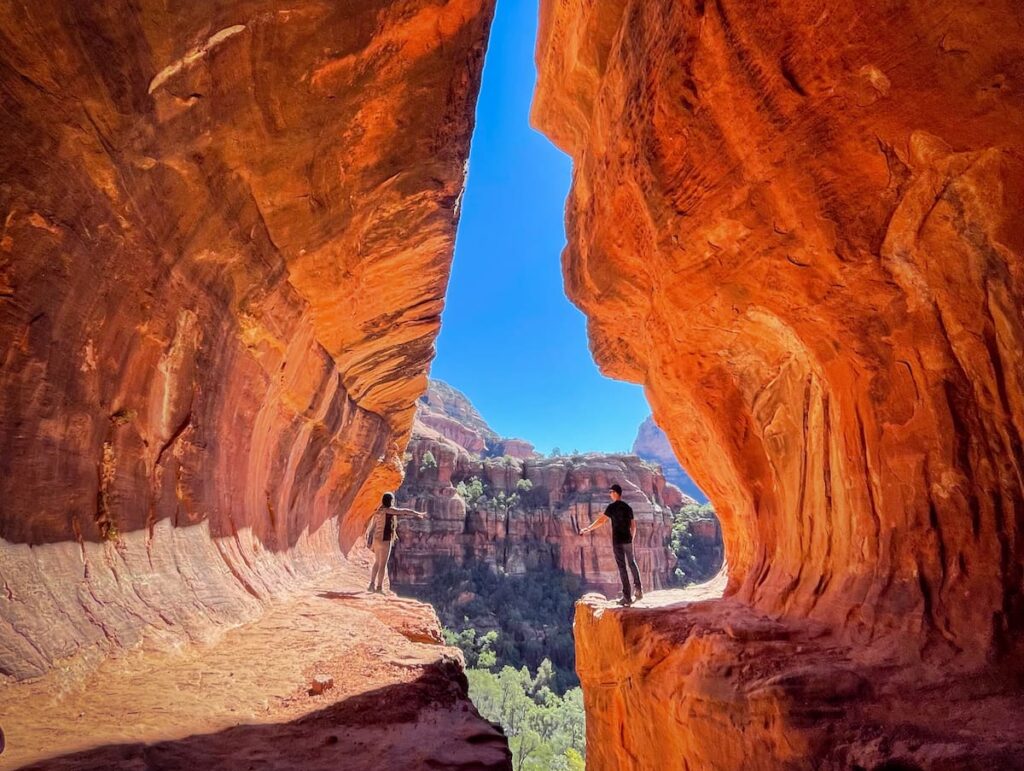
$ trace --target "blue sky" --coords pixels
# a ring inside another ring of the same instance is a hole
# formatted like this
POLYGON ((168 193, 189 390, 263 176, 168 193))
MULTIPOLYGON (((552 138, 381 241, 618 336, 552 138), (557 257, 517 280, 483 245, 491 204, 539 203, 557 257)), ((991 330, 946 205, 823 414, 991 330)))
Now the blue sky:
POLYGON ((485 65, 451 280, 432 375, 465 392, 497 432, 533 441, 539 450, 620 451, 630 449, 637 427, 650 411, 640 387, 607 379, 599 373, 589 353, 584 316, 565 298, 559 258, 564 244, 564 204, 571 177, 571 161, 528 125, 528 115, 536 75, 533 59, 538 4, 521 0, 499 0, 485 65))

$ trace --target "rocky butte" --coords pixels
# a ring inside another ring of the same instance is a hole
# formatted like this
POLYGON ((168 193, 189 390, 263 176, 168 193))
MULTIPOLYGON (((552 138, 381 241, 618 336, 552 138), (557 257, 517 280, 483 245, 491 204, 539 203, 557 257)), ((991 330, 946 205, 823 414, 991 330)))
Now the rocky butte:
MULTIPOLYGON (((0 419, 0 673, 12 680, 41 676, 77 657, 128 650, 142 642, 211 641, 229 627, 258 619, 268 605, 344 560, 381 491, 398 484, 417 399, 424 390, 447 281, 492 1, 334 2, 92 3, 42 2, 5 5, 0 24, 0 419)), ((452 710, 468 708, 463 691, 452 710)))
POLYGON ((682 467, 677 459, 666 434, 654 421, 653 417, 649 417, 640 425, 632 447, 632 452, 643 459, 660 466, 667 481, 673 484, 694 500, 706 500, 706 498, 682 467))
POLYGON ((675 558, 669 547, 673 511, 689 499, 663 477, 659 469, 635 456, 596 453, 556 457, 541 457, 526 440, 502 438, 493 431, 463 394, 442 381, 432 380, 419 406, 407 455, 405 482, 397 494, 401 505, 428 512, 428 519, 403 522, 393 558, 392 584, 407 588, 429 584, 448 561, 463 568, 482 563, 511 576, 552 568, 580 576, 582 586, 613 597, 622 591, 607 530, 580 538, 579 530, 603 513, 610 484, 618 482, 624 488, 624 499, 633 507, 638 524, 635 552, 646 589, 666 588, 674 578, 675 558), (458 492, 475 479, 480 481, 479 495, 458 492))
POLYGON ((542 0, 533 121, 575 160, 563 262, 568 293, 587 315, 592 349, 604 373, 642 385, 680 460, 715 503, 725 532, 729 575, 723 600, 619 612, 583 602, 576 616, 577 661, 587 708, 588 762, 592 768, 784 769, 793 768, 1021 768, 1024 739, 1020 646, 1024 629, 1024 167, 1024 17, 1014 0, 984 2, 810 3, 648 0, 542 0))

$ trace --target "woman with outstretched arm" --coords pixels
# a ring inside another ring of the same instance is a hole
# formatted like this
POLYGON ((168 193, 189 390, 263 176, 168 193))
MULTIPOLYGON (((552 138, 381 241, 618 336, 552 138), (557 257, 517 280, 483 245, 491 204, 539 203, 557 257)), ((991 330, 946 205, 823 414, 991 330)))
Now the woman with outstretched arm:
POLYGON ((397 516, 414 516, 421 519, 427 517, 426 513, 404 508, 393 507, 394 495, 389 492, 383 494, 381 505, 372 515, 367 531, 366 536, 374 556, 374 562, 369 585, 366 591, 383 593, 383 582, 387 572, 387 567, 393 544, 397 539, 397 516))

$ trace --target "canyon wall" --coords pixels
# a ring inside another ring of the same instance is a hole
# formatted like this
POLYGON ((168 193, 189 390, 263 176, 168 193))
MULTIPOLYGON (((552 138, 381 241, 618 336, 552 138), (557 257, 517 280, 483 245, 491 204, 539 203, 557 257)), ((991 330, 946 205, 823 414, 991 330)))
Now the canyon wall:
POLYGON ((399 587, 427 586, 449 563, 462 568, 485 564, 510 576, 552 568, 581 577, 581 586, 613 596, 622 592, 608 527, 581 538, 578 531, 600 516, 609 501, 607 489, 615 482, 623 486, 623 498, 633 507, 637 522, 635 553, 646 589, 664 588, 672 582, 676 559, 669 546, 673 512, 685 498, 656 468, 634 456, 593 453, 573 456, 542 457, 526 441, 501 439, 460 393, 433 379, 419 411, 408 450, 405 480, 398 494, 399 504, 427 512, 426 520, 403 520, 392 560, 392 583, 399 587), (483 498, 460 495, 457 485, 470 483, 479 478, 483 498), (441 408, 436 393, 451 391, 460 397, 441 408), (474 452, 483 436, 487 438, 487 449, 474 452))
POLYGON ((960 697, 983 682, 1018 704, 1020 675, 985 676, 1012 665, 1024 622, 1024 217, 1024 16, 1017 2, 798 3, 542 0, 534 122, 575 160, 563 263, 568 293, 587 316, 592 349, 605 374, 644 384, 658 424, 664 427, 680 460, 715 504, 723 525, 729 568, 727 599, 691 610, 616 614, 581 607, 577 620, 578 661, 588 706, 588 761, 596 768, 654 767, 655 740, 638 722, 657 720, 660 745, 678 749, 684 768, 848 767, 900 758, 929 767, 987 767, 983 736, 998 734, 1019 749, 1020 720, 1004 707, 947 735, 949 754, 941 754, 941 729, 896 746, 897 722, 927 721, 925 684, 960 697), (831 684, 837 697, 875 705, 873 728, 858 734, 812 734, 806 709, 827 704, 831 684), (736 667, 736 639, 773 639, 780 662, 773 683, 736 667), (827 665, 871 676, 784 674, 799 637, 832 652, 827 665), (681 657, 670 684, 645 690, 643 677, 667 655, 681 657), (784 624, 746 638, 742 623, 720 624, 725 612, 784 624), (643 639, 618 669, 611 651, 643 639), (730 703, 731 729, 713 710, 730 703))
POLYGON ((0 368, 0 674, 24 678, 95 645, 104 650, 134 644, 144 637, 198 637, 258 614, 263 600, 339 559, 359 534, 381 491, 398 483, 416 399, 424 391, 447 280, 486 38, 494 6, 489 0, 350 2, 235 0, 170 6, 157 2, 72 3, 0 4, 0 368))

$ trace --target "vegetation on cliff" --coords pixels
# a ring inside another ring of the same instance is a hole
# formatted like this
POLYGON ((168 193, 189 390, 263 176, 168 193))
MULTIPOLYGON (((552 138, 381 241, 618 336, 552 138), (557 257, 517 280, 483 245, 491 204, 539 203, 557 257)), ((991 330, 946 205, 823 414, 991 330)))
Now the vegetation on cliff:
POLYGON ((581 689, 577 686, 560 694, 555 691, 557 672, 551 661, 545 657, 532 675, 527 667, 503 666, 498 672, 495 647, 501 636, 495 630, 480 635, 471 626, 459 632, 444 628, 445 642, 460 648, 465 656, 470 696, 479 711, 485 718, 502 726, 509 740, 515 769, 574 771, 584 769, 585 747, 585 717, 581 689))
POLYGON ((468 669, 470 696, 481 715, 503 727, 513 754, 513 768, 517 771, 583 771, 585 767, 585 717, 582 692, 578 686, 560 696, 551 689, 555 671, 550 661, 544 660, 533 676, 525 666, 518 669, 506 666, 496 673, 484 668, 468 669))
POLYGON ((462 648, 469 666, 528 668, 535 671, 546 661, 553 670, 548 686, 559 695, 577 684, 572 623, 575 601, 582 593, 580 577, 553 569, 540 570, 520 576, 510 576, 496 571, 481 562, 467 569, 448 560, 430 586, 412 587, 409 592, 434 606, 442 622, 453 636, 447 641, 462 648))
POLYGON ((675 576, 680 585, 684 586, 709 580, 721 569, 724 558, 724 547, 720 526, 713 507, 710 503, 705 504, 687 503, 682 506, 674 513, 670 548, 676 556, 675 576))
MULTIPOLYGON (((428 583, 401 582, 402 591, 432 604, 450 633, 449 643, 462 649, 469 667, 537 670, 546 660, 552 668, 551 690, 560 695, 578 684, 572 628, 574 604, 583 593, 594 588, 580 573, 563 570, 557 563, 536 560, 523 572, 509 572, 509 538, 494 537, 469 541, 458 559, 442 548, 440 539, 419 541, 420 533, 411 530, 396 554, 395 574, 412 574, 407 564, 417 548, 432 550, 428 583)), ((669 561, 664 568, 665 580, 680 586, 709 579, 721 568, 723 551, 720 528, 711 505, 700 505, 684 498, 683 507, 672 507, 671 526, 664 529, 669 561)), ((464 503, 468 523, 482 511, 505 519, 495 532, 510 533, 512 510, 549 508, 551 491, 518 475, 483 478, 463 472, 464 478, 453 482, 454 497, 464 503)), ((431 485, 436 486, 440 455, 423 447, 407 462, 410 473, 400 493, 429 510, 450 499, 433 493, 431 485)), ((501 469, 519 471, 521 460, 507 458, 495 460, 501 469)), ((537 518, 538 527, 545 527, 546 518, 537 518)), ((542 532, 538 531, 538 547, 543 548, 542 532)), ((444 447, 428 442, 424 447, 444 447)), ((577 463, 596 461, 580 458, 577 463)))

